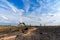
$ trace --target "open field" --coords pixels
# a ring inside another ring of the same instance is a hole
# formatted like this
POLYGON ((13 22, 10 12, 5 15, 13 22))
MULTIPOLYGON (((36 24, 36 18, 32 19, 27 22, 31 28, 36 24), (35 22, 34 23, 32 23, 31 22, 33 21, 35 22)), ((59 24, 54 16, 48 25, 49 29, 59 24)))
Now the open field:
POLYGON ((0 26, 0 40, 60 40, 60 26, 28 26, 27 29, 23 29, 25 28, 22 26, 14 27, 16 26, 0 26))

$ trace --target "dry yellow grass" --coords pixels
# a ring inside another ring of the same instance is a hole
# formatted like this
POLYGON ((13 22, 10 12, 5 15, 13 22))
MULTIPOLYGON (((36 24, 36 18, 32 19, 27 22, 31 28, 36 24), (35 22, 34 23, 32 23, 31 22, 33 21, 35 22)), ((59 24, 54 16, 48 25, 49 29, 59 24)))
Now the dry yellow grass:
POLYGON ((4 27, 0 26, 0 32, 8 30, 13 29, 13 27, 9 27, 3 26, 4 27))
POLYGON ((5 32, 9 31, 20 30, 21 30, 25 27, 19 26, 15 27, 17 26, 0 26, 0 33, 3 32, 7 31, 5 32))
POLYGON ((15 30, 19 30, 19 27, 9 26, 0 26, 0 32, 9 31, 15 30))

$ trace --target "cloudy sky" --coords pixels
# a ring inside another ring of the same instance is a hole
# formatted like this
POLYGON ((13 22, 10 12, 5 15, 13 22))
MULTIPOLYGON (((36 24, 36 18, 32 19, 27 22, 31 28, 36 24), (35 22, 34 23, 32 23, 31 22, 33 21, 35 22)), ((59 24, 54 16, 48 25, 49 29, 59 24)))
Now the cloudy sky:
POLYGON ((41 25, 39 24, 46 25, 60 25, 60 0, 0 0, 0 24, 12 24, 16 25, 20 22, 25 22, 26 24, 37 25, 41 25))

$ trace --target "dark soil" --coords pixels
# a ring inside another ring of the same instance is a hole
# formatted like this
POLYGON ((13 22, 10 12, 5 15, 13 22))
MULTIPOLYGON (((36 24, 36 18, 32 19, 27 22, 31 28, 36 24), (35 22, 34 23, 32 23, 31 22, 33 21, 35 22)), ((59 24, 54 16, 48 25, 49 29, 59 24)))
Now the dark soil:
POLYGON ((48 26, 50 27, 37 27, 36 26, 37 30, 34 30, 32 33, 34 34, 28 37, 24 37, 20 35, 21 33, 22 32, 17 33, 16 39, 14 40, 60 40, 60 27, 52 27, 48 26))

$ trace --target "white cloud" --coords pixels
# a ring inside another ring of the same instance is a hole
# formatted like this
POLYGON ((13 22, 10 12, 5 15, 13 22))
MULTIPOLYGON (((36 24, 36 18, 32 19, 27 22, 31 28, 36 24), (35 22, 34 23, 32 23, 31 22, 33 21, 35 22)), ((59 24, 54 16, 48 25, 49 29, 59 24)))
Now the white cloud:
POLYGON ((5 0, 3 1, 1 1, 1 6, 0 4, 1 7, 0 8, 0 16, 2 17, 0 21, 2 21, 3 18, 4 20, 5 22, 6 20, 9 21, 9 22, 13 21, 17 21, 19 19, 23 12, 23 10, 19 10, 12 5, 8 2, 5 0), (2 3, 6 3, 4 4, 2 4, 2 3), (2 6, 4 8, 1 8, 2 6), (4 9, 5 8, 7 9, 4 9), (8 9, 9 9, 9 10, 8 11, 8 9), (4 17, 4 15, 5 15, 5 16, 4 17), (9 20, 7 20, 7 19, 8 19, 9 20))
POLYGON ((3 19, 7 20, 9 19, 5 16, 2 16, 3 19))
MULTIPOLYGON (((60 12, 59 11, 60 11, 60 7, 57 7, 57 4, 59 4, 59 3, 56 3, 56 5, 55 4, 53 4, 53 7, 52 4, 49 3, 50 0, 46 2, 48 2, 48 4, 46 5, 41 1, 38 1, 42 5, 38 8, 31 12, 31 13, 28 12, 29 8, 30 8, 30 3, 29 0, 26 0, 27 1, 23 0, 26 9, 26 11, 28 15, 25 16, 23 14, 25 11, 23 9, 17 9, 14 5, 8 2, 7 0, 1 1, 6 4, 3 4, 1 3, 1 5, 0 5, 1 7, 0 7, 0 18, 1 20, 0 20, 0 23, 2 21, 2 22, 17 22, 18 23, 18 22, 25 22, 26 24, 39 25, 42 24, 43 26, 45 23, 46 25, 57 25, 58 24, 59 25, 60 24, 60 12), (4 7, 7 8, 7 9, 1 8, 1 7, 4 7), (46 12, 43 11, 42 9, 45 9, 46 12), (26 6, 26 5, 28 5, 26 6), (7 10, 7 9, 9 9, 7 10), (28 13, 29 13, 29 14, 28 13)), ((33 7, 33 8, 35 8, 33 7)), ((58 1, 57 1, 58 2, 58 1)))
POLYGON ((59 25, 60 23, 60 6, 59 5, 60 3, 56 0, 54 4, 53 5, 50 3, 48 3, 48 5, 43 4, 45 3, 41 3, 41 1, 39 1, 41 5, 41 6, 28 15, 28 17, 30 17, 33 21, 33 23, 36 23, 37 21, 37 25, 38 24, 42 23, 40 24, 51 25, 59 25), (46 8, 45 9, 42 10, 42 8, 46 8), (44 10, 46 11, 44 12, 43 10, 44 10), (55 4, 56 2, 56 6, 55 4), (45 10, 46 9, 48 10, 45 10))

